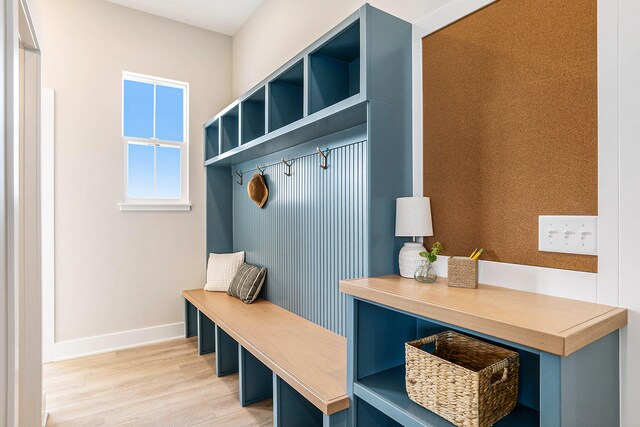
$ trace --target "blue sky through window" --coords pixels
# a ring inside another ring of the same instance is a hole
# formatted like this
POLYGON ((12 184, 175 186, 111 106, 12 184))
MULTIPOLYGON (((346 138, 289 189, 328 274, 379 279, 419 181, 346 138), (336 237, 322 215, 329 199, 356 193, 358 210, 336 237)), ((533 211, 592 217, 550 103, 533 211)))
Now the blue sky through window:
POLYGON ((178 143, 184 143, 184 105, 185 89, 176 87, 124 79, 123 123, 123 133, 125 137, 143 138, 151 140, 148 145, 128 141, 128 197, 148 199, 181 199, 181 150, 179 146, 162 144, 162 140, 178 143))
POLYGON ((154 153, 155 147, 151 145, 143 145, 130 143, 128 146, 128 196, 131 198, 154 198, 155 193, 154 180, 154 153))
POLYGON ((156 138, 167 141, 182 142, 184 133, 183 130, 183 89, 156 85, 156 138))
POLYGON ((157 188, 156 197, 163 199, 180 199, 181 195, 180 158, 180 148, 172 146, 158 146, 156 151, 157 179, 157 188))
POLYGON ((154 106, 154 85, 137 81, 125 80, 124 83, 124 135, 129 137, 150 138, 154 136, 153 122, 154 106))

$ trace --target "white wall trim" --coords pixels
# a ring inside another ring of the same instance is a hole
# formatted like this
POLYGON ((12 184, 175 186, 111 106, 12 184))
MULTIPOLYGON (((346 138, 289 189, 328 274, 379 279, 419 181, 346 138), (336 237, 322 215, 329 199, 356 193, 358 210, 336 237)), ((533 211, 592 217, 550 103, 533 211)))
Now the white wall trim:
POLYGON ((53 351, 52 358, 43 362, 49 362, 65 360, 112 351, 140 346, 184 337, 184 323, 180 322, 152 327, 131 330, 89 337, 71 340, 56 342, 53 351))
MULTIPOLYGON (((0 425, 10 425, 15 424, 12 406, 11 394, 15 391, 14 385, 15 381, 14 376, 10 371, 12 359, 11 354, 14 350, 15 342, 12 332, 12 327, 14 316, 14 305, 11 299, 13 283, 7 272, 12 263, 13 248, 11 239, 7 234, 12 221, 11 199, 13 195, 12 189, 8 187, 11 181, 8 175, 11 170, 12 156, 6 149, 13 144, 13 125, 12 120, 14 96, 12 84, 14 56, 4 49, 1 61, 0 73, 2 101, 0 103, 0 114, 3 118, 0 124, 0 131, 4 149, 0 150, 0 269, 3 273, 0 277, 0 339, 0 425)), ((11 8, 4 5, 0 10, 0 17, 4 31, 0 32, 0 45, 5 46, 13 39, 16 25, 11 8)))
POLYGON ((54 185, 55 173, 54 160, 55 156, 54 117, 54 89, 43 88, 41 96, 41 216, 42 254, 42 278, 43 360, 51 360, 53 356, 53 349, 55 342, 55 234, 54 218, 55 208, 54 195, 55 189, 54 185))
MULTIPOLYGON (((569 298, 583 301, 592 302, 596 300, 597 280, 597 273, 592 273, 548 268, 479 260, 478 267, 479 282, 485 284, 564 298, 569 298), (557 285, 562 282, 562 286, 557 285)), ((439 277, 448 277, 447 261, 449 257, 440 255, 434 266, 439 277)))
POLYGON ((120 211, 190 211, 192 206, 191 204, 187 203, 129 203, 123 202, 118 204, 120 211))
POLYGON ((619 284, 620 232, 619 228, 620 180, 619 156, 620 152, 619 117, 619 0, 597 0, 597 21, 598 117, 598 252, 603 255, 598 258, 598 288, 597 301, 602 304, 619 305, 619 284))
MULTIPOLYGON (((520 290, 592 302, 599 300, 598 286, 598 274, 592 273, 486 261, 481 261, 479 265, 479 280, 484 283, 520 290)), ((420 20, 416 21, 413 26, 412 66, 413 120, 413 190, 415 196, 423 196, 423 145, 422 72, 422 38, 494 2, 496 0, 455 0, 437 9, 420 20)), ((614 215, 610 215, 605 218, 604 228, 609 230, 611 225, 608 221, 614 215)), ((438 267, 439 275, 446 276, 446 265, 438 267)), ((605 190, 599 187, 599 191, 616 191, 615 197, 617 200, 617 188, 605 190)), ((614 255, 615 260, 605 261, 617 264, 617 249, 614 255)), ((599 221, 599 239, 603 233, 600 228, 603 221, 599 221)), ((617 301, 609 303, 617 305, 617 301)), ((617 279, 615 285, 617 291, 617 279)))

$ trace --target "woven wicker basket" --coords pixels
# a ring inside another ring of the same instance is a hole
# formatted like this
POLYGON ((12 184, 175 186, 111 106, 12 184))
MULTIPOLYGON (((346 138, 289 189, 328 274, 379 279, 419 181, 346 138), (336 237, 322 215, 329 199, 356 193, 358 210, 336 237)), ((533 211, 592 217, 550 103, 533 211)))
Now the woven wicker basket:
POLYGON ((406 343, 406 388, 410 399, 460 427, 483 427, 492 425, 512 411, 517 403, 519 358, 517 353, 450 331, 446 331, 429 337, 406 343), (422 350, 422 346, 435 342, 435 352, 432 354, 422 350))

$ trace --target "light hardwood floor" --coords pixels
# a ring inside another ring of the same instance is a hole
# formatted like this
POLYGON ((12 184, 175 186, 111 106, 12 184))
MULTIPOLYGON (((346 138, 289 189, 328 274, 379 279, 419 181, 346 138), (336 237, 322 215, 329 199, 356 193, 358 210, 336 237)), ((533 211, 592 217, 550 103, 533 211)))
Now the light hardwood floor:
POLYGON ((48 426, 206 426, 272 426, 272 401, 268 400, 242 408, 238 401, 238 375, 234 374, 220 378, 215 375, 215 354, 201 356, 197 355, 197 342, 195 338, 172 341, 44 365, 44 387, 47 393, 48 426))

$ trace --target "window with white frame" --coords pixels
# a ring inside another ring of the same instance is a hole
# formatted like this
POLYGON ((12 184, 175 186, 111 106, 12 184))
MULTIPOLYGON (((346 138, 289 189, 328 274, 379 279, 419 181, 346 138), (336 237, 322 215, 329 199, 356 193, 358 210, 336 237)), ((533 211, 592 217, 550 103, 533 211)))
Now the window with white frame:
POLYGON ((123 72, 122 98, 123 102, 122 136, 126 159, 126 184, 124 202, 120 208, 149 208, 160 207, 170 209, 177 206, 188 207, 189 202, 188 193, 188 83, 131 73, 123 72))

